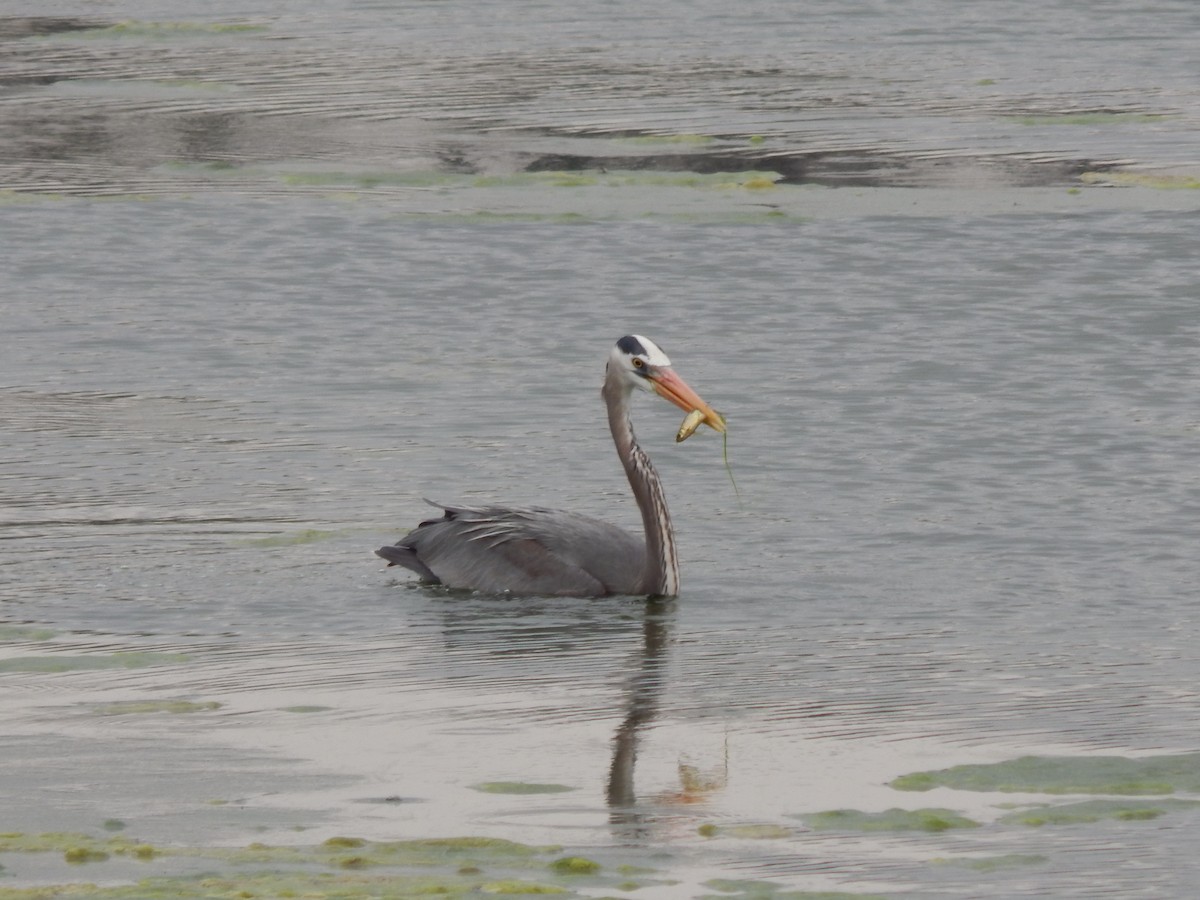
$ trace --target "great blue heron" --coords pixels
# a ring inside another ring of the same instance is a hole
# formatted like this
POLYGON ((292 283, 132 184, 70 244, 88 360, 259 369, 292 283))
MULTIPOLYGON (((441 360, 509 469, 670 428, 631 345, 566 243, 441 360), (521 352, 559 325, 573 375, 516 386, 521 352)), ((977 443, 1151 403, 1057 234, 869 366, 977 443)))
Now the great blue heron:
POLYGON ((644 540, 602 521, 572 512, 538 507, 478 507, 434 505, 444 510, 444 517, 424 522, 394 545, 375 551, 392 565, 402 565, 419 574, 424 582, 491 593, 593 597, 614 594, 673 596, 679 591, 679 570, 673 530, 661 482, 646 452, 637 444, 630 419, 630 398, 635 388, 656 393, 685 410, 703 413, 703 423, 724 433, 725 421, 675 373, 666 354, 654 342, 636 334, 620 338, 609 355, 602 393, 614 442, 642 515, 644 540))

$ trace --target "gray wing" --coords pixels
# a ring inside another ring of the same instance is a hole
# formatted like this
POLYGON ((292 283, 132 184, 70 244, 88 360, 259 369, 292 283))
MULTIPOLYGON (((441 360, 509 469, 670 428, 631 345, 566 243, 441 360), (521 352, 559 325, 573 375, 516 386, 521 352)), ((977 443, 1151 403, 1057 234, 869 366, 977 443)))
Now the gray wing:
POLYGON ((393 565, 401 565, 418 573, 424 581, 484 592, 576 596, 636 593, 645 555, 644 543, 626 532, 603 521, 565 511, 534 507, 471 507, 434 504, 445 511, 443 518, 423 522, 394 546, 384 547, 375 552, 393 565))

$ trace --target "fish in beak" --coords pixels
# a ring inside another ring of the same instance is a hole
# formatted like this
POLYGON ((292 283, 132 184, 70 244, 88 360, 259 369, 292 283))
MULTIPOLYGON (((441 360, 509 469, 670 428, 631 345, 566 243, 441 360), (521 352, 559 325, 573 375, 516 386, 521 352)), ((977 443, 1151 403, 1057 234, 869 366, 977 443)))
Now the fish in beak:
POLYGON ((701 424, 705 424, 719 432, 724 433, 726 429, 725 419, 702 399, 687 383, 670 368, 663 367, 648 376, 652 389, 659 395, 688 413, 676 437, 677 442, 685 440, 695 432, 701 424))

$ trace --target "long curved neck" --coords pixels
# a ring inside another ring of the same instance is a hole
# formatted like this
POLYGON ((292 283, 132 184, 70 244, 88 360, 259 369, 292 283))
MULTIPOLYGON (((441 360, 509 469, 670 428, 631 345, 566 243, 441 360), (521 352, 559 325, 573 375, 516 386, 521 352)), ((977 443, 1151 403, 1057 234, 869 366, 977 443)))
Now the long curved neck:
POLYGON ((648 455, 637 443, 629 416, 629 392, 613 379, 606 379, 602 393, 606 402, 610 428, 618 454, 626 473, 642 516, 646 547, 645 561, 638 585, 638 593, 675 597, 679 590, 680 577, 673 529, 662 485, 648 455))

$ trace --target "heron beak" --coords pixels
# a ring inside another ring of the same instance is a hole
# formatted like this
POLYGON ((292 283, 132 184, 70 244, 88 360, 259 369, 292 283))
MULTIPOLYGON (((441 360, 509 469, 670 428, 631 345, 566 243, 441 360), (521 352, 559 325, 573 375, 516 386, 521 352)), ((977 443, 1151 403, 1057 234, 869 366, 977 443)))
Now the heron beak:
POLYGON ((717 431, 723 433, 726 429, 724 417, 713 409, 679 376, 671 368, 660 368, 648 377, 653 389, 657 394, 689 413, 696 411, 704 414, 703 423, 717 431))

